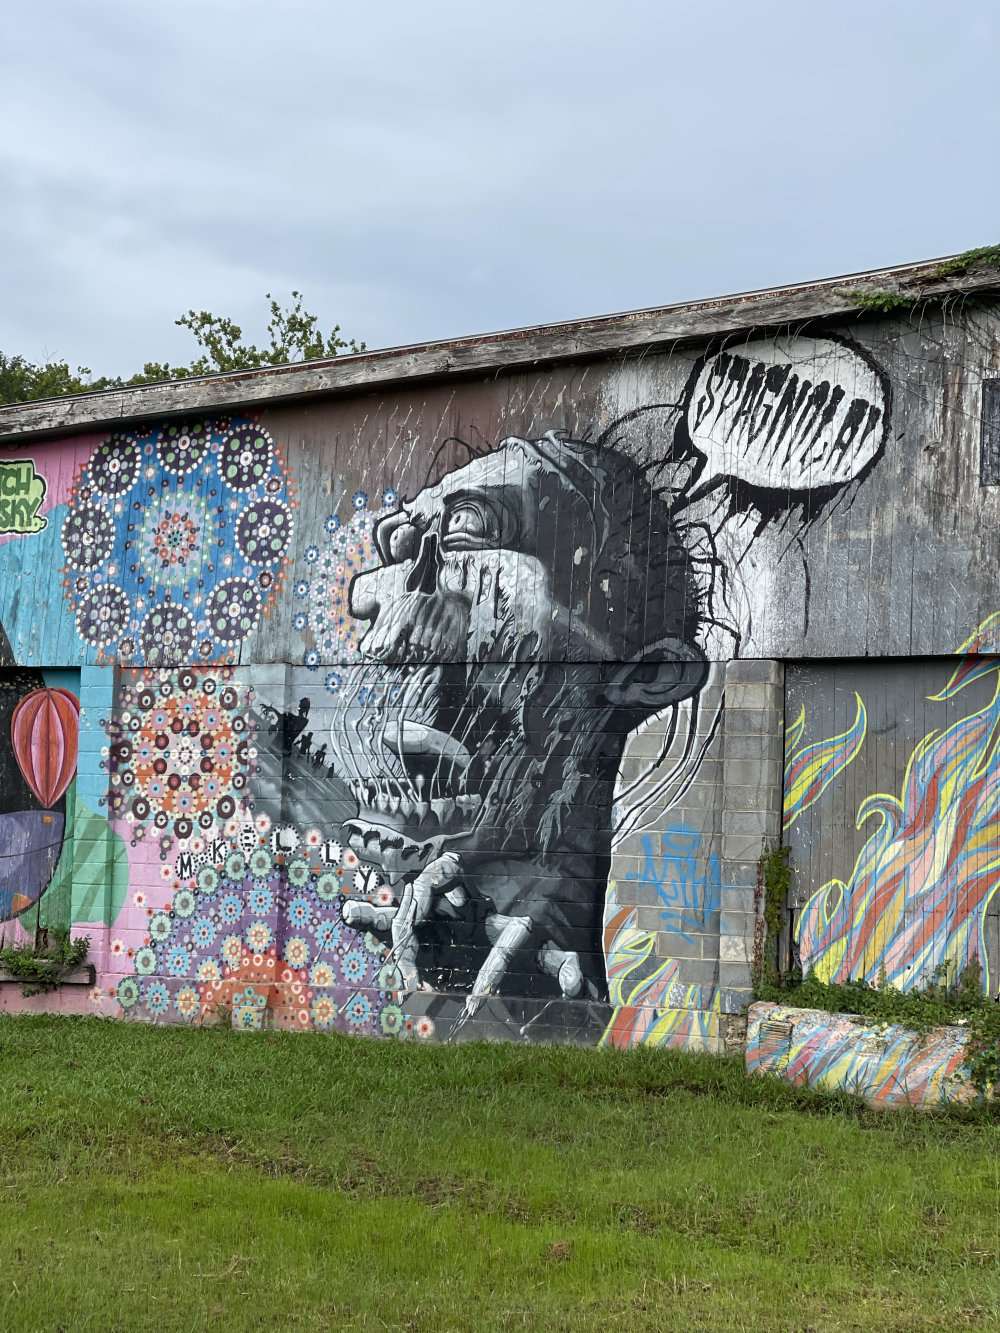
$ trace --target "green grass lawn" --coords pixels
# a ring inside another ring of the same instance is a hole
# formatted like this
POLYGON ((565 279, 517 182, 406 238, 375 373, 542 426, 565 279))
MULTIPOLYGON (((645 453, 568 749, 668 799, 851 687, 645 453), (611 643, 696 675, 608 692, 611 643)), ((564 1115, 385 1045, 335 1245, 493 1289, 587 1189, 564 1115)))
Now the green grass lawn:
POLYGON ((642 1050, 630 1053, 475 1045, 448 1048, 321 1036, 153 1028, 89 1019, 0 1017, 0 1331, 329 1329, 838 1330, 1000 1329, 1000 1124, 992 1113, 971 1117, 880 1113, 744 1076, 741 1063, 642 1050))

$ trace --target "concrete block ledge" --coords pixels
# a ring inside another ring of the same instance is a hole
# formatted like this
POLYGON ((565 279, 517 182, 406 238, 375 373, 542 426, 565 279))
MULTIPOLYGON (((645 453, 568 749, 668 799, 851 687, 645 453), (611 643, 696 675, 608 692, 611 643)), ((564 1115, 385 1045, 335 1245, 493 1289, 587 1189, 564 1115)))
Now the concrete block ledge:
POLYGON ((748 1075, 775 1076, 793 1085, 844 1091, 861 1097, 872 1106, 885 1108, 907 1106, 930 1110, 948 1103, 974 1103, 980 1096, 965 1074, 966 1028, 948 1025, 923 1034, 899 1025, 880 1024, 862 1017, 760 1002, 750 1005, 747 1032, 746 1065, 748 1075))

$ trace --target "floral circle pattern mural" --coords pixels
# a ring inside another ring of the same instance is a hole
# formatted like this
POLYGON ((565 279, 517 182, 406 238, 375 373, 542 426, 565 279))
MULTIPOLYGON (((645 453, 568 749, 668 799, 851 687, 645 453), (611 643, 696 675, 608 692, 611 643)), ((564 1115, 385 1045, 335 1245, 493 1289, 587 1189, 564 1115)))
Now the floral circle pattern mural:
POLYGON ((192 856, 229 833, 239 837, 240 826, 250 820, 246 791, 255 756, 247 713, 248 691, 234 681, 231 667, 206 671, 191 669, 127 673, 120 686, 118 711, 107 724, 108 743, 105 765, 110 775, 109 813, 128 824, 132 845, 152 836, 158 840, 162 861, 175 849, 192 856))
MULTIPOLYGON (((306 642, 305 665, 315 669, 321 664, 353 664, 361 661, 359 643, 365 625, 350 614, 348 602, 349 583, 355 575, 379 565, 380 559, 374 540, 374 528, 379 519, 396 510, 398 499, 396 491, 386 490, 381 497, 381 505, 369 510, 365 492, 354 493, 351 518, 344 524, 336 514, 325 519, 323 543, 310 545, 305 552, 306 569, 294 586, 297 605, 293 623, 306 642)), ((334 672, 327 677, 328 688, 333 692, 339 687, 339 675, 334 672)))
POLYGON ((289 828, 272 831, 268 818, 260 816, 254 824, 256 846, 230 844, 220 867, 213 863, 213 851, 203 844, 192 856, 189 876, 171 875, 169 895, 161 908, 144 904, 147 921, 145 941, 131 952, 134 971, 123 976, 111 993, 126 1014, 164 1020, 227 1017, 238 1027, 260 1028, 268 1012, 276 1026, 301 1029, 334 1029, 372 1036, 417 1031, 399 1005, 400 978, 384 943, 368 932, 355 930, 343 922, 341 908, 347 894, 379 900, 387 894, 374 870, 359 864, 355 854, 313 830, 300 842, 289 828), (291 839, 298 844, 287 854, 274 849, 291 839))
POLYGON ((283 458, 266 430, 254 418, 220 418, 187 424, 168 423, 143 435, 137 430, 116 433, 100 444, 76 476, 61 531, 64 585, 81 639, 98 650, 98 657, 136 666, 222 661, 253 632, 271 606, 284 577, 293 531, 294 498, 283 458))

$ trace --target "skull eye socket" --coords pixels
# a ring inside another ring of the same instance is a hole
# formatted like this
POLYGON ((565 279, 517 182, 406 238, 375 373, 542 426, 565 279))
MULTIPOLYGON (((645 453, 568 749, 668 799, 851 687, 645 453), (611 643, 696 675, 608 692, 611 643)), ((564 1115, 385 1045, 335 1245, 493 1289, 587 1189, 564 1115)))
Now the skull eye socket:
POLYGON ((383 564, 391 564, 415 558, 419 547, 421 531, 412 521, 410 514, 403 509, 375 523, 374 542, 383 564))
POLYGON ((478 549, 500 545, 501 525, 498 515, 484 501, 467 499, 453 505, 444 516, 441 531, 441 543, 444 550, 478 549))

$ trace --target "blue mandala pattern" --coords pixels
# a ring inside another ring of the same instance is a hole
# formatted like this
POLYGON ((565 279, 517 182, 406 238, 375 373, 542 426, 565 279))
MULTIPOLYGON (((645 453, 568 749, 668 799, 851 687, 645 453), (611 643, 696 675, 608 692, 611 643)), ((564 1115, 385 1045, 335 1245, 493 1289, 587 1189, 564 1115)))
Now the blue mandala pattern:
POLYGON ((252 632, 274 601, 287 566, 293 530, 293 498, 284 461, 267 431, 253 418, 222 418, 191 423, 168 423, 143 436, 136 432, 118 432, 101 443, 78 473, 61 531, 64 584, 80 637, 98 651, 101 660, 114 659, 125 665, 168 666, 190 661, 221 662, 252 632))

